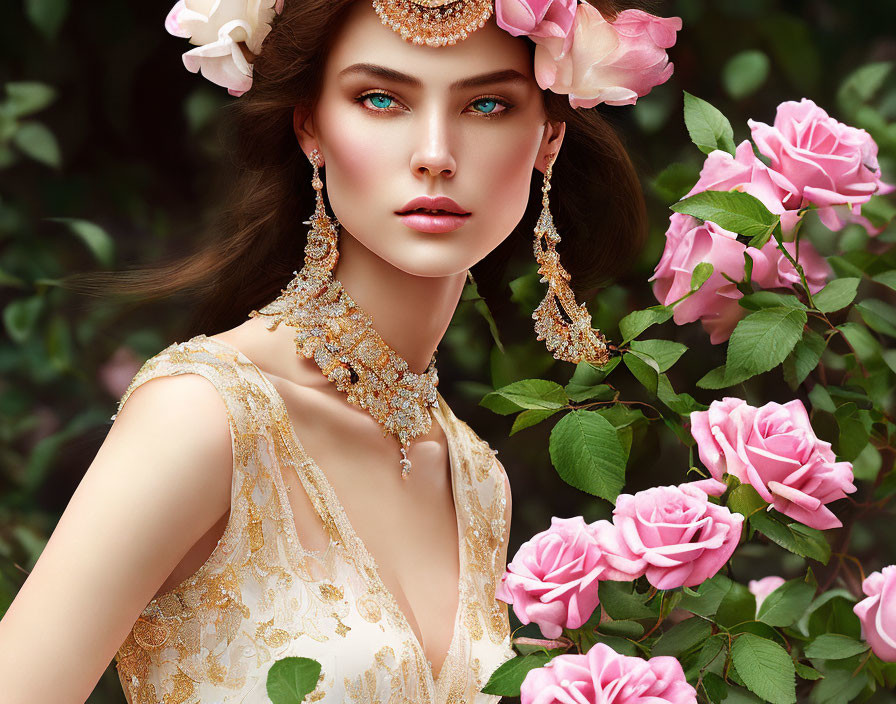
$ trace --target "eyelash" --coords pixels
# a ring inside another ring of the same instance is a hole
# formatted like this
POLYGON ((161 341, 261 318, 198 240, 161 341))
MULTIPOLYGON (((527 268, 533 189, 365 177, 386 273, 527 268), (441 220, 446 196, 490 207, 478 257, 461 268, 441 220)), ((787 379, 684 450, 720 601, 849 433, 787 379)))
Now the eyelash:
MULTIPOLYGON (((488 95, 482 96, 472 101, 471 104, 483 101, 493 101, 505 107, 502 111, 491 113, 486 113, 473 111, 487 119, 495 119, 509 112, 514 106, 507 101, 497 96, 488 95)), ((363 103, 366 98, 377 95, 382 95, 398 102, 398 98, 386 91, 380 90, 375 91, 369 91, 358 96, 354 100, 362 106, 366 110, 377 113, 381 113, 390 112, 389 108, 374 109, 363 106, 363 103)))

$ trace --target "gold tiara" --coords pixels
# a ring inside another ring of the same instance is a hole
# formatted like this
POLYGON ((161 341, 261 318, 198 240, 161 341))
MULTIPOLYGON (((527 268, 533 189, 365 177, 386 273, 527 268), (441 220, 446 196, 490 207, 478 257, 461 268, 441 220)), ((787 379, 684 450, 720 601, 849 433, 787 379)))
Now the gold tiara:
POLYGON ((466 38, 470 33, 483 26, 493 13, 493 0, 372 0, 373 7, 384 24, 400 34, 402 38, 415 44, 423 44, 431 46, 441 46, 455 43, 466 38))

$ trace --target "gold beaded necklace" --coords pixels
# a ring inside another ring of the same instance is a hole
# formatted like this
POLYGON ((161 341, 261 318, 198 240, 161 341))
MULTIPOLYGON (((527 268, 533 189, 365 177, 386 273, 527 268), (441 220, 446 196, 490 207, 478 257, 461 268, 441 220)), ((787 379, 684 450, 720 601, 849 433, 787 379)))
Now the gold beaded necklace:
POLYGON ((274 330, 281 321, 296 329, 295 342, 297 353, 314 360, 321 370, 352 403, 363 408, 384 427, 383 435, 393 434, 400 443, 402 479, 409 478, 411 464, 406 453, 412 439, 430 430, 432 420, 429 408, 436 405, 438 380, 434 353, 426 370, 421 375, 410 371, 407 362, 384 341, 376 331, 368 314, 361 309, 329 271, 312 263, 306 263, 276 299, 258 310, 252 310, 249 317, 266 316, 272 318, 265 325, 274 330))

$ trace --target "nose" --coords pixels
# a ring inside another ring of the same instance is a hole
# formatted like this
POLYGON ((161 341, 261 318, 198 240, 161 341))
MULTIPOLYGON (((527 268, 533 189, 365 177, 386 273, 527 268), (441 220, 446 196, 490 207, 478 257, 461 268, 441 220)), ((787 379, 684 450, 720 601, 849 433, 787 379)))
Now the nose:
POLYGON ((433 107, 422 116, 415 148, 411 161, 411 168, 414 173, 423 176, 429 175, 436 176, 442 175, 452 177, 456 169, 456 163, 450 143, 450 131, 447 118, 437 108, 433 107))

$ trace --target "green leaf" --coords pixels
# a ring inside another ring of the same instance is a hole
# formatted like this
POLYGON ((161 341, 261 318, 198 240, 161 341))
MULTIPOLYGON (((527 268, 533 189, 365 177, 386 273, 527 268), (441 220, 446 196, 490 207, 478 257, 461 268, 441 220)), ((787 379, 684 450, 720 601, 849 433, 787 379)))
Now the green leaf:
POLYGON ((817 309, 825 313, 835 312, 849 305, 855 298, 860 279, 852 277, 832 279, 819 293, 812 296, 817 309))
POLYGON ((645 388, 652 395, 656 395, 658 382, 658 363, 650 357, 634 351, 630 351, 623 354, 623 362, 633 375, 645 388))
POLYGON ((30 115, 43 109, 52 103, 56 97, 56 89, 49 85, 34 81, 23 81, 19 82, 10 82, 6 84, 7 101, 6 106, 13 117, 19 118, 30 115))
POLYGON ((3 318, 5 327, 9 336, 14 342, 21 344, 25 342, 31 334, 43 307, 43 296, 35 295, 27 298, 14 300, 5 306, 3 313, 3 318))
POLYGON ((574 487, 614 503, 624 484, 626 453, 621 444, 615 427, 599 413, 577 410, 566 414, 552 429, 549 442, 549 451, 552 463, 563 480, 574 487))
POLYGON ((707 389, 719 389, 731 386, 749 377, 741 375, 742 378, 738 379, 733 375, 730 382, 729 380, 727 369, 725 365, 713 369, 708 372, 696 382, 697 387, 707 389))
POLYGON ((89 221, 81 219, 62 217, 51 217, 46 220, 64 224, 82 241, 100 264, 108 268, 113 267, 115 247, 114 242, 104 229, 89 221))
POLYGON ((756 598, 745 585, 732 581, 731 586, 717 609, 714 619, 718 624, 729 629, 737 625, 754 619, 756 612, 756 598))
POLYGON ((554 656, 544 651, 537 651, 526 655, 514 657, 504 662, 492 673, 482 691, 483 693, 497 695, 504 697, 518 697, 520 693, 520 686, 530 670, 545 666, 554 656))
POLYGON ((634 639, 640 638, 644 633, 644 627, 636 621, 630 620, 604 620, 598 627, 599 632, 603 634, 634 639))
POLYGON ((814 659, 831 660, 843 659, 867 651, 870 647, 868 643, 838 634, 822 634, 806 646, 805 651, 806 657, 814 659))
POLYGON ((743 296, 738 302, 742 307, 751 310, 759 310, 767 308, 779 307, 783 307, 806 310, 807 308, 795 295, 789 294, 783 294, 771 291, 763 290, 759 290, 754 293, 743 296))
POLYGON ((837 448, 838 454, 843 460, 853 462, 868 444, 870 432, 870 423, 866 424, 864 417, 854 402, 850 401, 839 406, 834 413, 840 431, 837 448))
POLYGON ((846 668, 834 667, 829 666, 833 664, 839 664, 839 661, 826 662, 822 673, 824 678, 815 685, 812 691, 812 704, 842 704, 853 701, 868 684, 868 671, 862 671, 855 675, 851 674, 855 666, 850 663, 846 668))
POLYGON ((756 619, 771 626, 784 627, 793 625, 806 610, 814 597, 815 588, 802 579, 794 579, 786 582, 778 587, 762 601, 756 619))
POLYGON ((717 573, 714 577, 701 583, 697 589, 698 597, 686 593, 679 604, 679 608, 707 618, 714 616, 724 598, 731 589, 733 584, 732 579, 717 573))
POLYGON ((59 167, 61 163, 61 153, 56 139, 52 132, 43 124, 35 121, 30 121, 21 124, 13 136, 12 141, 24 154, 37 161, 52 167, 59 167))
POLYGON ((798 662, 794 662, 797 676, 805 680, 817 680, 821 678, 822 674, 812 667, 798 662))
POLYGON ((269 669, 266 683, 267 695, 274 704, 297 704, 303 701, 306 696, 315 690, 321 670, 321 664, 316 660, 304 657, 291 656, 276 661, 269 669))
POLYGON ((708 154, 717 149, 723 150, 733 155, 735 151, 735 145, 733 139, 733 130, 729 121, 719 110, 709 103, 684 91, 684 117, 686 126, 692 141, 703 153, 708 154))
POLYGON ((726 363, 726 375, 728 379, 746 374, 750 376, 768 371, 782 362, 802 337, 804 327, 807 321, 807 315, 805 311, 782 307, 759 310, 747 316, 738 323, 733 332, 729 341, 726 363))
POLYGON ((598 594, 600 603, 611 618, 618 620, 627 620, 647 618, 655 618, 659 612, 659 599, 654 600, 650 605, 646 604, 647 594, 642 594, 634 590, 633 582, 628 582, 605 580, 600 580, 598 584, 598 594))
POLYGON ((753 514, 749 519, 751 525, 761 533, 777 544, 795 554, 817 560, 826 565, 830 557, 831 549, 822 532, 802 525, 796 522, 787 524, 783 522, 772 511, 764 511, 753 514))
POLYGON ((709 407, 696 401, 690 394, 684 392, 680 393, 676 393, 672 387, 666 374, 660 374, 658 380, 657 396, 662 402, 674 412, 683 416, 689 416, 691 412, 705 410, 709 407))
POLYGON ((882 351, 880 343, 871 334, 866 327, 857 323, 847 322, 837 326, 837 329, 841 331, 848 342, 855 351, 855 354, 860 361, 864 363, 868 363, 880 356, 882 351))
POLYGON ((27 17, 38 30, 50 41, 55 39, 59 29, 68 14, 69 6, 68 0, 25 0, 25 9, 27 17))
POLYGON ((680 162, 673 162, 668 166, 652 181, 653 190, 663 202, 673 202, 679 200, 688 193, 699 178, 699 169, 695 164, 680 162))
POLYGON ((783 363, 783 371, 785 380, 794 391, 808 376, 812 371, 816 369, 826 345, 825 338, 810 328, 806 328, 802 338, 795 346, 783 363))
POLYGON ((854 113, 857 105, 868 102, 883 84, 893 66, 893 62, 874 62, 860 67, 848 75, 838 88, 837 100, 841 110, 849 114, 854 113))
POLYGON ((876 299, 866 299, 854 306, 869 327, 880 333, 896 338, 896 309, 883 301, 876 299))
POLYGON ((699 262, 693 270, 690 286, 691 290, 698 290, 712 275, 714 271, 713 265, 709 262, 699 262))
POLYGON ((479 404, 499 414, 506 415, 525 409, 554 410, 562 409, 567 405, 569 400, 562 386, 552 381, 540 379, 524 379, 500 388, 488 394, 481 400, 479 404))
POLYGON ((649 356, 657 362, 659 372, 664 372, 671 368, 688 349, 686 345, 673 341, 658 339, 648 340, 634 341, 630 344, 630 348, 635 351, 649 356))
POLYGON ((602 383, 611 369, 620 361, 620 357, 613 357, 609 366, 598 368, 587 362, 581 362, 577 364, 573 374, 565 388, 566 393, 570 399, 577 402, 592 398, 593 393, 603 394, 602 383))
POLYGON ((796 704, 795 684, 795 672, 792 660, 785 649, 774 642, 749 633, 744 633, 737 637, 732 647, 732 663, 748 689, 771 704, 796 704))
POLYGON ((558 412, 558 410, 528 409, 519 413, 515 419, 509 434, 511 436, 520 431, 538 424, 558 412))
POLYGON ((747 50, 737 54, 727 61, 722 70, 722 82, 727 92, 732 98, 739 99, 752 94, 766 81, 769 72, 770 62, 766 54, 758 50, 747 50))
POLYGON ((872 277, 872 280, 888 287, 893 290, 896 290, 896 270, 888 270, 872 277))
POLYGON ((687 214, 702 220, 714 222, 720 227, 743 236, 752 237, 770 232, 780 222, 780 217, 770 212, 760 200, 747 193, 739 191, 716 191, 709 190, 699 192, 672 205, 671 209, 676 212, 687 214))
POLYGON ((748 518, 755 513, 765 509, 768 504, 750 484, 739 484, 729 494, 726 504, 730 511, 737 512, 748 518))
POLYGON ((648 328, 655 324, 659 324, 668 320, 673 316, 673 310, 665 306, 653 306, 645 309, 633 311, 620 320, 619 325, 620 332, 624 338, 622 342, 627 342, 635 338, 648 328))
POLYGON ((678 657, 705 641, 711 634, 711 626, 709 622, 700 617, 690 617, 678 623, 664 633, 654 645, 651 652, 652 656, 666 655, 678 657))

